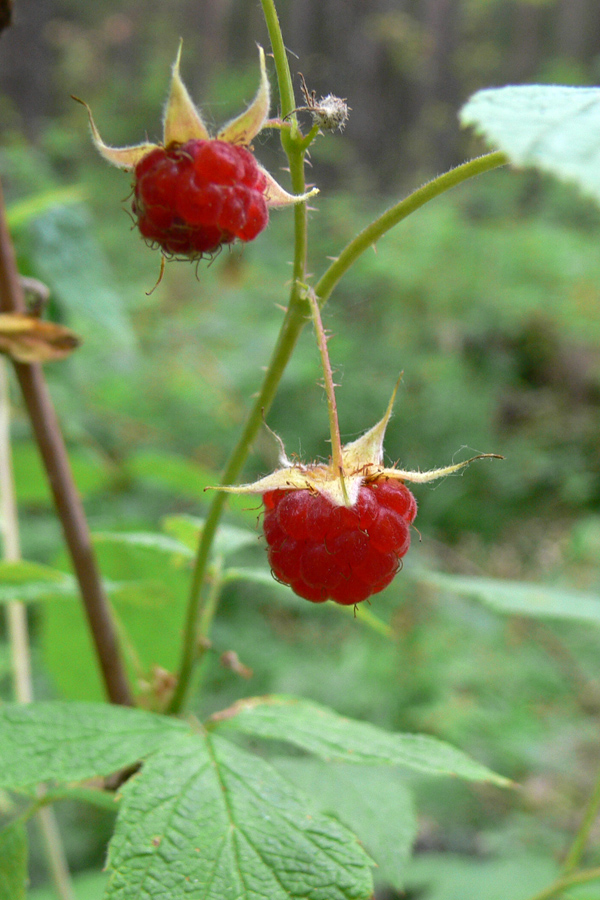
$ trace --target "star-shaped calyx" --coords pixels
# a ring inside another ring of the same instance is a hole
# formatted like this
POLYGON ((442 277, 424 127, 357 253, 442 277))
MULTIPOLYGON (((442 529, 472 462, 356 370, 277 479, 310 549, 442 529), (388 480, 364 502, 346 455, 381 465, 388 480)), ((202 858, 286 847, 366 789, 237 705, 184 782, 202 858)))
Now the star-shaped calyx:
POLYGON ((380 421, 356 440, 343 446, 341 450, 341 466, 336 465, 331 459, 328 463, 305 464, 288 459, 282 442, 276 435, 280 448, 280 468, 255 482, 234 486, 222 486, 214 489, 241 494, 265 494, 272 491, 308 490, 311 494, 321 494, 335 506, 351 508, 357 503, 361 486, 385 480, 416 483, 428 483, 460 471, 476 459, 491 458, 503 458, 496 454, 479 454, 459 463, 423 472, 403 470, 396 467, 386 467, 383 463, 383 447, 385 434, 392 412, 397 388, 396 386, 384 415, 380 421))
POLYGON ((134 197, 132 208, 139 230, 146 240, 160 247, 165 255, 195 259, 204 255, 211 255, 223 245, 238 239, 245 242, 252 240, 268 225, 268 210, 303 202, 318 192, 316 188, 302 195, 291 195, 258 163, 248 148, 254 138, 266 125, 270 103, 270 88, 266 70, 264 51, 259 46, 260 84, 255 99, 243 113, 229 122, 213 138, 180 77, 181 44, 172 68, 171 86, 164 114, 162 143, 145 143, 118 148, 104 144, 88 106, 82 101, 88 112, 94 144, 105 160, 114 165, 134 173, 134 197))

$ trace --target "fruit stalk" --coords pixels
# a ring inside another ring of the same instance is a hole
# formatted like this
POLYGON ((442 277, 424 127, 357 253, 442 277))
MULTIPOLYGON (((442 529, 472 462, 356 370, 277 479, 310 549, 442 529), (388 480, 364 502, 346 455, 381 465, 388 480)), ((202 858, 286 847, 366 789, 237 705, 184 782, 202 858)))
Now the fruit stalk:
MULTIPOLYGON (((57 512, 61 522, 79 585, 107 694, 111 702, 124 705, 133 705, 133 700, 127 680, 107 599, 103 589, 81 500, 74 482, 58 421, 40 364, 26 364, 14 362, 14 366, 36 439, 48 476, 57 512)), ((0 311, 25 313, 25 302, 17 268, 14 250, 7 224, 2 192, 0 184, 0 311)))
POLYGON ((339 473, 342 490, 346 505, 351 505, 346 492, 344 482, 344 472, 343 457, 335 392, 335 388, 327 344, 328 340, 325 333, 319 308, 314 292, 309 290, 308 297, 310 303, 316 337, 321 359, 324 377, 324 384, 327 400, 332 452, 332 464, 335 471, 339 473))

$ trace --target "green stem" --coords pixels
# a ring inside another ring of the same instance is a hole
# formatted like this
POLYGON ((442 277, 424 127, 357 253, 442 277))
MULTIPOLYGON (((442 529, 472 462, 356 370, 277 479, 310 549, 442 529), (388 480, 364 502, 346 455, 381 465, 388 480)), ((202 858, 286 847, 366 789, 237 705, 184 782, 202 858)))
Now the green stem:
POLYGON ((495 151, 467 162, 432 180, 389 209, 368 226, 347 245, 322 276, 316 286, 315 291, 321 306, 326 302, 336 285, 360 255, 373 245, 388 231, 402 220, 440 194, 475 176, 506 164, 508 160, 505 154, 500 151, 495 151))
POLYGON ((340 474, 343 492, 345 496, 342 446, 341 441, 333 375, 327 344, 327 340, 320 313, 319 306, 313 292, 309 291, 309 299, 318 348, 320 353, 324 377, 324 384, 327 401, 332 453, 332 464, 335 470, 340 474))
POLYGON ((595 869, 584 870, 558 879, 546 888, 530 897, 529 900, 550 900, 558 895, 563 891, 573 886, 586 883, 595 880, 600 879, 600 867, 595 869))
MULTIPOLYGON (((261 387, 241 435, 227 463, 220 482, 222 486, 230 485, 238 478, 254 440, 272 403, 282 376, 306 321, 307 305, 300 286, 305 281, 307 246, 307 214, 305 202, 294 207, 295 239, 294 246, 293 277, 288 305, 280 333, 261 387)), ((195 561, 186 617, 178 682, 169 709, 174 714, 180 712, 185 703, 197 656, 198 627, 206 605, 203 598, 205 580, 211 549, 226 500, 226 493, 215 492, 202 532, 195 561)), ((274 54, 283 113, 287 114, 294 109, 293 89, 285 50, 274 5, 272 0, 261 0, 274 54)), ((302 138, 295 128, 281 131, 282 145, 288 157, 293 191, 297 194, 305 193, 304 160, 305 149, 302 138)), ((212 613, 216 612, 217 599, 212 613)))
MULTIPOLYGON (((286 52, 274 0, 261 0, 263 13, 269 34, 276 69, 279 91, 282 118, 286 118, 294 112, 296 106, 291 75, 286 52)), ((292 119, 292 125, 296 126, 295 115, 292 119)))
POLYGON ((597 818, 600 807, 600 773, 599 771, 594 788, 587 804, 581 824, 563 863, 562 875, 566 876, 577 867, 587 844, 592 827, 597 818))
MULTIPOLYGON (((295 206, 295 248, 292 283, 286 316, 260 391, 239 440, 230 457, 220 482, 223 487, 232 484, 240 473, 266 413, 271 405, 281 378, 307 319, 308 305, 303 295, 306 269, 307 234, 306 203, 295 206)), ((495 152, 468 162, 433 180, 387 211, 351 241, 324 274, 316 286, 315 293, 322 306, 340 279, 363 252, 397 223, 435 197, 466 180, 481 173, 505 164, 507 160, 503 153, 495 152)), ((202 608, 201 596, 211 548, 226 500, 226 493, 216 492, 206 519, 196 557, 186 618, 178 683, 169 708, 170 713, 180 712, 186 700, 195 659, 197 627, 202 608)), ((304 165, 305 142, 286 130, 281 133, 282 144, 288 156, 293 189, 298 194, 305 192, 304 165)), ((285 59, 285 71, 290 75, 282 42, 282 53, 277 53, 278 73, 285 59)), ((263 7, 271 10, 277 23, 272 0, 261 0, 263 7)))

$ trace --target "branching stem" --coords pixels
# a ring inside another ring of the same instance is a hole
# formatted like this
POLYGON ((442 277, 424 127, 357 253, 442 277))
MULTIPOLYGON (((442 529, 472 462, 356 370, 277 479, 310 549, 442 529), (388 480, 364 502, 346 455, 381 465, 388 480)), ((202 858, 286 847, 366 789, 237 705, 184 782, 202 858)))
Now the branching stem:
MULTIPOLYGON (((231 454, 220 481, 221 486, 230 485, 236 481, 244 465, 252 444, 273 401, 280 381, 310 312, 310 308, 305 298, 307 243, 307 212, 305 202, 294 207, 295 236, 292 283, 286 315, 263 382, 239 439, 231 454)), ((505 164, 507 160, 504 154, 498 152, 473 160, 430 182, 390 209, 364 230, 345 248, 324 274, 316 286, 315 293, 320 306, 327 300, 337 283, 361 254, 403 218, 443 192, 478 174, 505 164)), ((183 709, 190 687, 196 655, 198 628, 204 605, 205 578, 210 559, 211 549, 226 500, 225 492, 215 492, 207 514, 196 556, 186 616, 177 685, 168 711, 175 715, 183 709)), ((273 0, 260 0, 269 33, 278 80, 282 118, 290 120, 291 126, 280 131, 283 148, 288 158, 293 190, 297 195, 305 192, 304 158, 309 142, 318 132, 314 127, 305 138, 299 130, 294 113, 295 103, 291 75, 275 6, 273 0)))

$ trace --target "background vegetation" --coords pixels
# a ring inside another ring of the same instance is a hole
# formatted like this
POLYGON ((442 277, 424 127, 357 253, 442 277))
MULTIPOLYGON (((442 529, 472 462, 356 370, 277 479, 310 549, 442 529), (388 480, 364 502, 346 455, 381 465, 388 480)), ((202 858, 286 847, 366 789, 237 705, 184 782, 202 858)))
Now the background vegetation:
MULTIPOLYGON (((389 457, 412 469, 444 465, 463 449, 504 454, 506 462, 474 466, 463 476, 418 489, 418 531, 403 574, 373 603, 378 615, 392 623, 393 641, 360 627, 337 609, 313 607, 276 588, 232 585, 221 608, 203 675, 205 714, 247 694, 294 692, 392 729, 422 731, 447 739, 523 786, 513 793, 480 787, 415 783, 419 818, 418 855, 405 875, 410 897, 439 900, 528 896, 549 879, 592 785, 600 749, 599 632, 592 628, 498 616, 473 602, 414 585, 409 573, 420 566, 597 591, 600 581, 600 311, 599 210, 572 190, 531 173, 498 172, 485 177, 428 206, 387 236, 339 287, 326 310, 343 433, 349 439, 379 418, 399 371, 405 371, 386 445, 389 457), (219 663, 222 652, 234 649, 253 675, 245 681, 219 663)), ((192 93, 216 123, 224 122, 256 90, 255 40, 267 43, 258 5, 240 0, 161 4, 152 0, 84 4, 17 2, 15 27, 2 37, 0 173, 9 199, 22 272, 43 279, 53 291, 49 315, 80 332, 86 343, 70 360, 47 367, 94 532, 157 531, 168 516, 203 513, 205 485, 214 482, 241 423, 277 332, 288 270, 291 213, 274 211, 272 227, 254 245, 224 253, 209 267, 173 263, 153 293, 160 260, 141 241, 125 213, 128 177, 106 168, 91 148, 84 116, 68 95, 73 92, 91 102, 106 139, 117 145, 157 136, 169 67, 180 33, 185 35, 183 73, 192 93)), ((473 139, 459 131, 455 111, 474 89, 522 80, 593 84, 600 64, 600 10, 591 0, 577 2, 293 0, 281 3, 283 34, 311 88, 346 96, 354 112, 345 134, 319 139, 312 155, 314 180, 322 189, 310 222, 314 264, 337 250, 388 203, 442 168, 478 151, 473 139)), ((151 664, 174 667, 188 572, 169 568, 137 546, 127 551, 105 536, 97 545, 107 579, 144 576, 144 590, 130 592, 121 611, 130 633, 152 648, 137 672, 142 682, 152 677, 151 664)), ((38 697, 98 698, 100 694, 77 607, 66 600, 33 612, 38 697)), ((326 410, 312 335, 306 331, 268 420, 290 451, 308 459, 328 455, 326 410)), ((61 539, 30 433, 15 390, 14 452, 25 558, 66 567, 61 539)), ((109 814, 63 806, 62 816, 69 855, 75 871, 99 865, 110 828, 109 814)), ((265 433, 247 470, 248 479, 272 468, 277 450, 265 433)), ((273 170, 283 163, 276 142, 260 137, 255 153, 273 170)), ((255 523, 258 512, 234 501, 229 524, 255 523)), ((242 549, 240 561, 263 558, 257 531, 256 545, 242 549)), ((0 647, 4 695, 9 696, 7 647, 0 647)), ((600 897, 591 886, 572 897, 600 897)), ((33 883, 44 875, 34 857, 33 883)), ((94 881, 80 894, 98 896, 94 881)))

